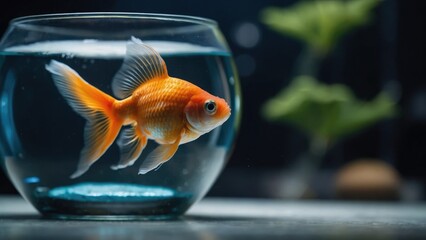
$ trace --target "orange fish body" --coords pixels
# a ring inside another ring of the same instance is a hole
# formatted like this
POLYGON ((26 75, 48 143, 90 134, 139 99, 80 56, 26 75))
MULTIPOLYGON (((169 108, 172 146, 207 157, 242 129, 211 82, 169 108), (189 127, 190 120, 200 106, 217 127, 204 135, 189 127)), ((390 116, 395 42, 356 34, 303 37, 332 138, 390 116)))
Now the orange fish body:
POLYGON ((221 98, 212 95, 190 82, 168 76, 166 65, 160 55, 153 49, 136 38, 131 38, 126 47, 126 55, 123 65, 114 78, 112 87, 114 94, 123 100, 117 100, 89 84, 67 65, 53 60, 45 68, 50 72, 59 91, 75 111, 87 119, 85 130, 85 146, 81 152, 80 160, 76 171, 70 178, 79 177, 88 170, 91 165, 101 157, 118 136, 117 143, 120 149, 120 159, 117 165, 111 166, 114 170, 131 166, 139 158, 149 139, 155 140, 159 145, 144 161, 139 170, 139 174, 144 174, 156 168, 173 157, 179 145, 192 141, 224 123, 230 117, 230 109, 227 103, 221 98), (120 133, 121 126, 129 126, 120 133))
MULTIPOLYGON (((156 79, 149 82, 136 89, 132 96, 122 101, 118 101, 114 106, 117 112, 117 115, 122 116, 125 122, 134 124, 135 123, 139 126, 142 133, 150 139, 156 140, 159 144, 169 144, 174 142, 177 136, 181 133, 181 129, 188 128, 185 113, 185 108, 191 99, 192 96, 205 93, 202 89, 186 81, 175 78, 169 78, 167 79, 156 79)), ((183 137, 187 137, 193 133, 187 132, 183 137)))

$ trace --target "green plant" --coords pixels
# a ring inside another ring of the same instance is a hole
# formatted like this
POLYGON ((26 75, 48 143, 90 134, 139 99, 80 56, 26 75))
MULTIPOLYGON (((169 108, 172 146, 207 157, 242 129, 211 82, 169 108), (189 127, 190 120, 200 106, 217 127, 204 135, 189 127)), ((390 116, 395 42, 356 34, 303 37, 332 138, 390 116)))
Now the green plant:
POLYGON ((308 76, 299 76, 293 80, 289 87, 281 91, 278 95, 266 102, 262 112, 264 117, 268 120, 291 124, 299 128, 312 139, 323 142, 328 146, 346 135, 353 133, 371 125, 382 119, 391 117, 396 114, 396 110, 395 103, 390 96, 384 92, 377 95, 376 98, 370 101, 362 101, 356 98, 352 92, 347 86, 340 84, 327 85, 319 82, 313 78, 308 76))
POLYGON ((357 100, 350 89, 342 84, 329 85, 318 83, 316 79, 317 67, 323 56, 329 54, 341 37, 356 27, 367 23, 371 16, 372 9, 382 0, 313 0, 311 1, 301 1, 287 8, 268 7, 261 12, 261 21, 274 30, 284 35, 290 36, 302 41, 308 46, 308 50, 301 53, 301 60, 296 67, 296 73, 301 74, 293 79, 291 85, 276 96, 269 100, 263 107, 263 115, 267 120, 291 123, 299 128, 316 142, 332 143, 344 136, 357 131, 384 118, 394 116, 396 103, 384 92, 380 93, 374 100, 368 102, 357 100))
POLYGON ((291 179, 284 184, 289 196, 300 197, 308 186, 311 177, 318 168, 321 161, 328 149, 335 143, 347 135, 357 132, 386 118, 392 117, 397 113, 395 101, 384 91, 380 93, 371 101, 362 101, 356 98, 350 89, 342 84, 336 84, 328 85, 317 81, 318 69, 322 60, 329 55, 343 36, 357 27, 364 25, 370 20, 373 8, 379 4, 382 0, 313 0, 311 1, 301 1, 287 8, 269 7, 261 11, 260 18, 265 25, 283 35, 293 37, 306 45, 295 64, 294 78, 288 87, 284 89, 264 104, 262 110, 262 114, 267 120, 295 126, 309 137, 310 143, 307 151, 301 154, 289 174, 285 174, 291 179))
POLYGON ((314 0, 310 1, 301 1, 288 8, 269 7, 261 11, 260 18, 262 22, 272 29, 284 35, 293 37, 304 42, 314 50, 317 54, 324 55, 328 54, 333 48, 341 37, 348 32, 356 27, 367 23, 370 18, 371 11, 381 0, 350 0, 345 1, 339 0, 314 0))

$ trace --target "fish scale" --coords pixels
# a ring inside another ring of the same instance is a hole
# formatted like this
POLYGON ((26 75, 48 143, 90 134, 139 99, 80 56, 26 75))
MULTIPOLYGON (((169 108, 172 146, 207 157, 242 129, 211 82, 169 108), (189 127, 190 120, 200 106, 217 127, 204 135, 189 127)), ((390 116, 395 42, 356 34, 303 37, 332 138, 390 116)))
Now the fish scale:
MULTIPOLYGON (((183 112, 186 105, 190 99, 191 95, 190 91, 188 91, 189 85, 185 82, 181 80, 173 78, 169 78, 166 80, 151 80, 140 87, 137 91, 141 92, 136 96, 144 96, 138 104, 139 118, 141 128, 150 134, 149 138, 165 142, 173 141, 181 130, 184 124, 184 116, 183 112)), ((194 95, 196 91, 192 91, 194 95)))

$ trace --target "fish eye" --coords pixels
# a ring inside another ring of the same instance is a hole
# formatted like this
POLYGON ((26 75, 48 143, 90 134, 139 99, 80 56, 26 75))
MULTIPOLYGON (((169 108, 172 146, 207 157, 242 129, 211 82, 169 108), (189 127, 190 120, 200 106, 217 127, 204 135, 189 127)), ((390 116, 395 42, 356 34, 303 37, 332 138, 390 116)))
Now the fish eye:
POLYGON ((207 114, 212 115, 216 113, 217 109, 217 107, 215 101, 211 100, 206 100, 208 101, 205 101, 204 105, 204 109, 207 114))

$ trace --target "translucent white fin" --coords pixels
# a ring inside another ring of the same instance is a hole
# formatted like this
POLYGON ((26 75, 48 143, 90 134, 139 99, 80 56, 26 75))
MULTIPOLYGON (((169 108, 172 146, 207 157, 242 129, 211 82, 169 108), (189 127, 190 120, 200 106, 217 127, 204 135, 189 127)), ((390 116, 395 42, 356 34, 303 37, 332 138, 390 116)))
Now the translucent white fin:
POLYGON ((181 137, 179 137, 173 144, 169 144, 159 145, 154 151, 150 153, 146 159, 144 161, 139 169, 139 174, 145 174, 150 171, 158 169, 161 165, 173 157, 177 150, 180 142, 181 137))
POLYGON ((131 95, 134 91, 137 88, 144 82, 156 78, 167 78, 168 76, 166 65, 161 56, 151 47, 145 44, 139 39, 132 37, 130 41, 127 42, 126 49, 126 54, 122 66, 113 79, 112 84, 113 94, 119 98, 123 99, 131 95))
POLYGON ((139 157, 145 147, 147 143, 147 138, 140 130, 137 124, 133 124, 132 126, 123 130, 120 134, 118 138, 117 143, 120 149, 120 159, 117 165, 111 166, 111 169, 116 170, 124 168, 133 165, 134 163, 139 157))

